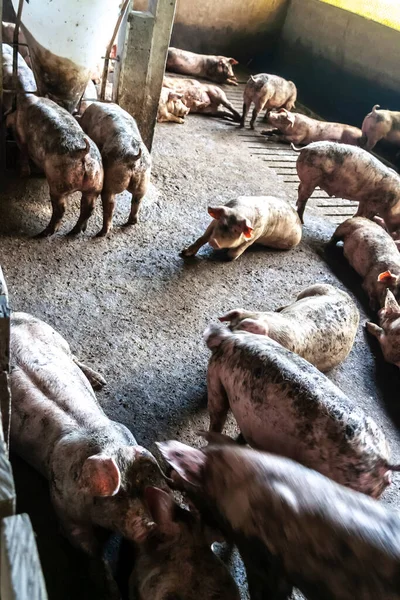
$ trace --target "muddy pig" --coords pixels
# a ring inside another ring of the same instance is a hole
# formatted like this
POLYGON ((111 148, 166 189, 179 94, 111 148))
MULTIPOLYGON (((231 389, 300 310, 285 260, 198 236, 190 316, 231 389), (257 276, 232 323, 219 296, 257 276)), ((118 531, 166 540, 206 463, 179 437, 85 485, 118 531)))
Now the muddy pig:
MULTIPOLYGON (((14 87, 13 76, 13 51, 12 47, 6 44, 2 44, 2 58, 3 62, 2 66, 3 80, 3 112, 8 113, 12 107, 12 103, 14 87)), ((21 55, 17 54, 17 91, 36 92, 36 83, 33 73, 21 55)))
MULTIPOLYGON (((29 68, 32 67, 30 59, 29 49, 28 48, 26 39, 23 33, 20 28, 18 35, 18 44, 19 42, 18 51, 23 58, 29 68)), ((15 24, 2 21, 2 42, 11 46, 12 46, 14 40, 15 24)))
POLYGON ((229 320, 230 330, 242 330, 261 335, 266 335, 291 351, 301 356, 322 371, 328 371, 341 363, 348 355, 353 345, 359 322, 359 313, 355 304, 348 294, 328 284, 316 284, 307 288, 298 295, 296 301, 274 312, 257 312, 235 309, 218 319, 223 322, 229 320))
POLYGON ((94 204, 103 186, 103 170, 100 152, 92 140, 85 136, 74 117, 64 109, 48 98, 40 98, 32 94, 19 94, 16 111, 8 116, 7 124, 12 127, 20 150, 21 172, 22 176, 30 176, 29 158, 44 171, 49 187, 52 210, 52 216, 49 224, 39 236, 50 236, 59 230, 66 207, 67 197, 74 192, 82 191, 80 216, 75 226, 70 233, 75 234, 86 230, 88 220, 94 209, 94 204))
POLYGON ((297 97, 297 90, 295 84, 278 76, 264 73, 254 76, 251 75, 247 83, 244 91, 243 110, 240 127, 244 127, 246 118, 252 102, 255 104, 250 122, 250 127, 254 130, 254 123, 260 111, 266 109, 266 117, 272 108, 285 108, 290 111, 294 108, 297 97))
POLYGON ((363 217, 353 217, 340 224, 332 236, 331 244, 335 244, 339 241, 343 241, 343 252, 345 257, 351 265, 363 279, 362 287, 368 295, 371 308, 376 311, 383 305, 387 289, 391 290, 396 298, 400 299, 400 255, 396 243, 386 231, 378 224, 363 217))
POLYGON ((400 572, 400 514, 361 494, 348 489, 293 461, 274 455, 228 445, 212 445, 199 450, 174 441, 158 444, 163 456, 175 470, 176 485, 183 489, 201 512, 205 522, 219 525, 227 537, 236 543, 245 564, 251 600, 290 600, 294 585, 310 600, 400 600, 399 576, 400 572))
POLYGON ((82 128, 99 147, 103 159, 104 169, 104 184, 101 196, 103 207, 103 226, 98 235, 105 236, 111 230, 116 195, 126 190, 132 194, 130 214, 126 225, 132 225, 137 223, 137 216, 140 204, 147 191, 150 179, 151 157, 142 139, 134 118, 116 104, 92 103, 82 116, 79 122, 82 128))
POLYGON ((267 119, 268 123, 277 129, 264 131, 261 134, 268 135, 274 135, 280 141, 288 143, 301 144, 308 144, 317 141, 334 141, 349 144, 357 145, 361 137, 361 130, 356 127, 339 123, 335 123, 316 120, 305 115, 290 112, 284 108, 270 112, 267 119))
POLYGON ((298 213, 302 221, 307 200, 318 186, 330 196, 348 199, 360 202, 355 216, 363 216, 372 220, 377 215, 383 218, 389 231, 395 235, 400 226, 400 178, 398 174, 384 165, 376 158, 364 150, 354 146, 332 142, 314 142, 299 150, 292 145, 293 149, 300 152, 296 165, 297 171, 300 181, 297 204, 298 213))
POLYGON ((362 126, 362 138, 360 145, 367 150, 372 150, 378 141, 384 139, 397 145, 400 145, 400 111, 378 110, 380 105, 375 105, 372 110, 364 119, 362 126))
POLYGON ((379 321, 379 326, 371 322, 366 322, 366 327, 370 334, 374 335, 380 343, 383 355, 386 361, 394 364, 400 368, 400 307, 393 294, 390 290, 387 290, 384 306, 378 313, 379 321))
POLYGON ((173 122, 183 124, 184 122, 184 117, 189 113, 189 109, 182 101, 183 95, 167 87, 163 86, 161 92, 158 109, 157 118, 157 122, 173 122))
POLYGON ((164 478, 154 457, 144 448, 138 445, 130 431, 122 424, 112 421, 105 415, 97 401, 86 375, 97 385, 104 383, 102 377, 78 361, 72 354, 68 344, 55 330, 41 320, 24 313, 13 313, 11 323, 11 370, 10 381, 13 406, 11 421, 11 448, 49 480, 51 499, 65 535, 72 544, 95 558, 101 551, 101 537, 95 533, 98 528, 115 532, 135 542, 142 542, 154 526, 144 501, 144 489, 150 485, 165 487, 164 478))
POLYGON ((197 600, 201 599, 214 600, 240 600, 237 587, 224 564, 216 556, 211 549, 207 530, 199 519, 190 512, 182 508, 166 492, 150 486, 145 493, 151 516, 157 526, 155 530, 139 548, 139 554, 134 562, 134 568, 130 581, 130 600, 197 600))
POLYGON ((378 498, 390 482, 389 446, 382 431, 374 421, 370 418, 325 376, 306 360, 290 351, 268 337, 238 330, 233 332, 221 325, 212 325, 205 331, 205 340, 212 353, 208 367, 208 409, 210 416, 210 431, 221 433, 230 407, 243 437, 251 446, 286 456, 320 472, 341 484, 378 498))
POLYGON ((223 56, 203 55, 171 47, 168 50, 166 65, 166 70, 177 73, 205 78, 218 83, 226 83, 234 85, 238 85, 237 80, 231 67, 239 63, 233 58, 228 58, 223 56))
POLYGON ((269 196, 248 197, 243 196, 231 201, 226 204, 215 208, 209 207, 208 212, 213 219, 203 235, 190 246, 182 251, 183 256, 194 256, 202 246, 208 243, 215 249, 229 248, 228 257, 233 260, 237 259, 249 246, 255 243, 278 249, 289 249, 299 244, 302 233, 301 223, 295 211, 286 200, 269 196))
POLYGON ((232 118, 240 122, 240 115, 229 101, 224 91, 220 88, 214 85, 204 84, 192 79, 188 79, 173 77, 164 77, 163 85, 174 90, 182 95, 182 100, 190 110, 191 113, 207 114, 211 116, 232 118), (228 111, 220 110, 220 104, 229 110, 228 111))

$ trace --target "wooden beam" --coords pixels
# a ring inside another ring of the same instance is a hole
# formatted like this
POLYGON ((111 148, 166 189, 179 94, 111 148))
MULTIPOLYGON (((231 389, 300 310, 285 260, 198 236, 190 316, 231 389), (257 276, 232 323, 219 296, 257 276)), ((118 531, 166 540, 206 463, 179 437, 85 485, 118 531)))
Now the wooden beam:
POLYGON ((9 362, 10 332, 10 311, 8 301, 8 293, 6 284, 0 266, 0 406, 4 439, 7 449, 9 444, 9 436, 11 409, 11 398, 8 384, 9 362))
POLYGON ((118 75, 117 92, 116 99, 119 105, 136 118, 145 145, 151 150, 159 101, 164 73, 167 54, 175 12, 176 0, 149 0, 147 12, 131 11, 128 18, 124 48, 122 54, 122 59, 118 75))
POLYGON ((3 520, 1 530, 1 551, 0 574, 0 594, 1 600, 47 600, 47 594, 35 539, 30 520, 27 514, 23 514, 10 517, 3 520))

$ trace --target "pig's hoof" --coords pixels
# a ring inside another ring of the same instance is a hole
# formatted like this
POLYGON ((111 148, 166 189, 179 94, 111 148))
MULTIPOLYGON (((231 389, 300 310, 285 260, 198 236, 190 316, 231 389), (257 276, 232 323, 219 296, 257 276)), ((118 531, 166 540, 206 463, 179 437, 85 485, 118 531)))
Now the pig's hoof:
POLYGON ((101 229, 96 235, 95 237, 99 237, 98 238, 102 237, 106 237, 108 234, 110 230, 108 229, 101 229))
POLYGON ((136 217, 132 218, 131 218, 122 226, 126 227, 133 226, 131 225, 136 225, 138 221, 138 218, 136 217))
POLYGON ((244 123, 242 122, 241 121, 239 125, 239 129, 245 128, 244 127, 244 123))
POLYGON ((194 256, 193 250, 192 252, 190 249, 191 248, 185 248, 180 252, 180 256, 185 258, 194 256))
POLYGON ((48 227, 43 230, 43 231, 39 233, 34 236, 33 235, 34 239, 40 239, 52 236, 55 232, 53 229, 49 229, 48 227))
POLYGON ((79 234, 83 232, 84 230, 83 228, 79 226, 80 227, 75 226, 71 231, 66 234, 71 237, 79 234))

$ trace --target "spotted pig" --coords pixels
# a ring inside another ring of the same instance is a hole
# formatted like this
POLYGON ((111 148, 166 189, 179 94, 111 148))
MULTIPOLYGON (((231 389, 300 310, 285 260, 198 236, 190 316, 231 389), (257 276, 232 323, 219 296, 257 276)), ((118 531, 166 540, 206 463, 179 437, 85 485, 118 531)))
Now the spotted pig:
POLYGON ((264 73, 253 76, 251 75, 247 83, 244 91, 243 106, 243 110, 240 127, 244 127, 246 118, 252 102, 255 104, 250 122, 250 128, 254 129, 254 124, 258 115, 262 110, 266 109, 266 118, 271 109, 276 108, 285 108, 290 111, 294 108, 297 97, 297 90, 295 84, 278 76, 264 73))
POLYGON ((386 361, 394 364, 400 368, 400 307, 393 294, 390 290, 387 290, 384 306, 378 313, 379 321, 379 326, 371 322, 366 323, 367 330, 379 340, 383 355, 386 361))
POLYGON ((378 141, 384 139, 397 145, 400 145, 400 111, 378 110, 381 106, 375 105, 372 110, 364 119, 362 126, 362 137, 360 144, 363 148, 369 151, 372 150, 378 141))
POLYGON ((172 47, 169 47, 166 64, 167 71, 208 79, 217 83, 225 83, 233 85, 238 85, 237 80, 234 74, 232 67, 239 63, 233 58, 228 58, 223 56, 207 55, 203 55, 172 47))

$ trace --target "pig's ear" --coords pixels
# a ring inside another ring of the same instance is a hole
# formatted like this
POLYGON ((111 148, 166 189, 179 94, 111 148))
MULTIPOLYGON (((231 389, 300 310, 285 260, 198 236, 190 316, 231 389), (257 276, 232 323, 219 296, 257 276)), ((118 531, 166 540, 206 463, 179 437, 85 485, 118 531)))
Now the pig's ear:
POLYGON ((176 441, 171 441, 167 442, 155 442, 164 458, 184 480, 193 485, 200 485, 206 461, 206 455, 200 450, 191 447, 176 441))
POLYGON ((218 317, 218 320, 221 322, 231 321, 240 317, 241 311, 239 310, 233 310, 220 317, 218 317))
POLYGON ((238 330, 242 330, 259 335, 263 335, 268 336, 268 326, 260 321, 254 319, 248 318, 242 321, 238 326, 238 330))
POLYGON ((161 532, 167 535, 173 535, 179 532, 179 528, 175 522, 174 524, 174 516, 176 505, 174 500, 170 494, 156 487, 147 487, 145 490, 145 501, 152 518, 161 532))
POLYGON ((387 290, 385 299, 384 310, 386 315, 391 314, 399 314, 400 312, 400 307, 396 300, 394 295, 393 294, 390 290, 387 290))
POLYGON ((389 270, 384 272, 379 275, 377 281, 380 282, 384 283, 386 285, 394 285, 396 284, 398 280, 398 276, 394 275, 389 270))
POLYGON ((244 235, 247 239, 251 238, 251 237, 253 230, 253 229, 249 220, 247 219, 246 218, 243 222, 242 230, 244 235))
POLYGON ((80 483, 89 491, 91 495, 104 497, 113 496, 118 493, 120 486, 121 478, 119 469, 113 458, 100 454, 88 457, 85 461, 83 465, 80 477, 80 483))
POLYGON ((218 207, 212 208, 214 207, 208 207, 208 212, 211 217, 218 220, 219 219, 226 214, 226 212, 225 207, 221 206, 223 207, 218 207))
POLYGON ((233 58, 229 58, 228 60, 231 65, 235 65, 239 64, 239 60, 238 62, 237 60, 233 58))

